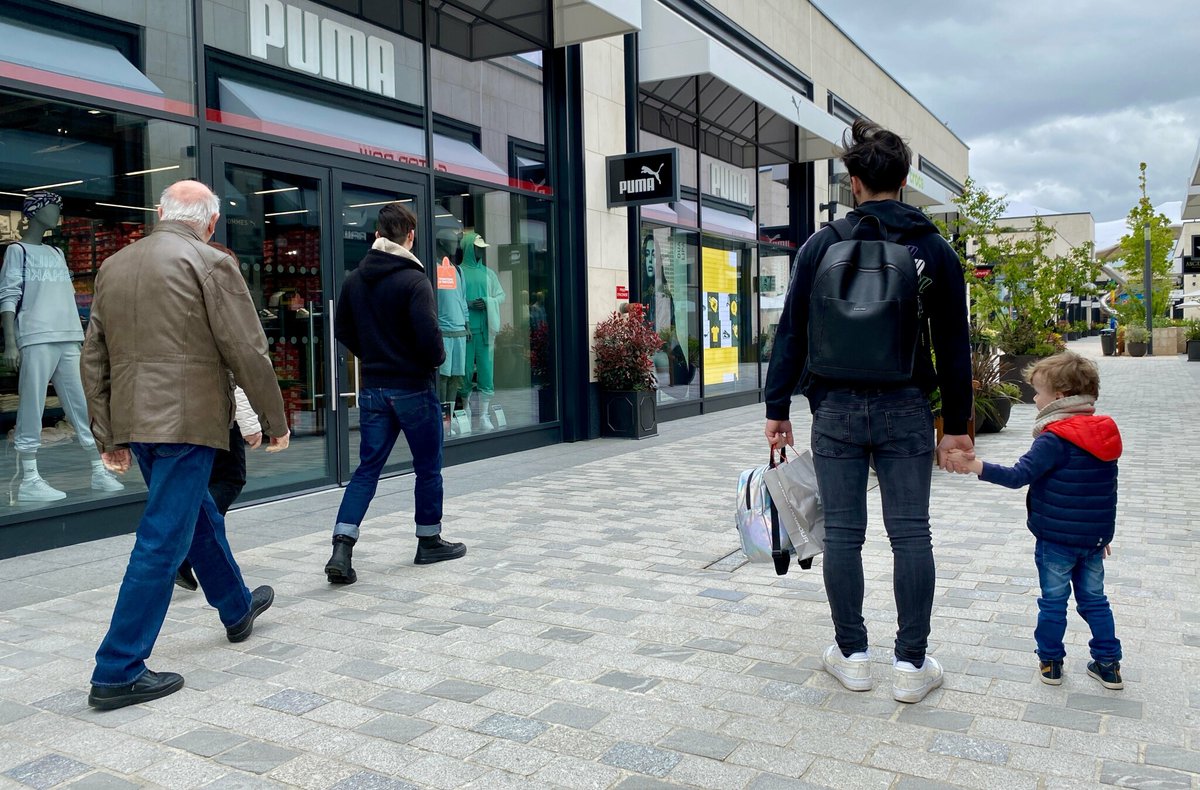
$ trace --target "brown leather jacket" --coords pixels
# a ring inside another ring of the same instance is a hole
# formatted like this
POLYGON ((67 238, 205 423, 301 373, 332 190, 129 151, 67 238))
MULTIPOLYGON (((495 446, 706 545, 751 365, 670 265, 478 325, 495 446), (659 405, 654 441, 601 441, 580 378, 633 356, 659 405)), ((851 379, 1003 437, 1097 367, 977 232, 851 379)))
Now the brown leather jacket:
POLYGON ((267 342, 243 277, 230 256, 205 244, 194 230, 181 222, 161 221, 150 234, 106 259, 96 278, 95 296, 81 359, 81 370, 93 434, 100 449, 108 453, 131 443, 182 443, 227 449, 233 404, 231 373, 246 393, 267 437, 283 436, 288 430, 281 393, 267 351, 267 342))

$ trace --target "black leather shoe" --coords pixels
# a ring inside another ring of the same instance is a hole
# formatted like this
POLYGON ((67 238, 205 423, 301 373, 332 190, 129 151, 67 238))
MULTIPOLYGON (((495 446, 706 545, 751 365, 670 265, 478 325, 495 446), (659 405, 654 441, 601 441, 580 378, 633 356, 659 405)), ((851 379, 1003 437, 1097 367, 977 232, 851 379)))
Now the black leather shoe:
POLYGON ((326 579, 332 584, 353 584, 357 579, 357 575, 351 565, 352 557, 352 549, 356 541, 352 538, 344 535, 338 535, 333 537, 333 551, 330 559, 325 567, 326 579))
POLYGON ((239 622, 232 626, 227 627, 227 636, 230 642, 237 643, 245 640, 252 634, 255 618, 271 606, 274 598, 274 591, 270 586, 264 585, 257 588, 252 592, 250 610, 239 622))
POLYGON ((184 687, 184 679, 180 674, 168 672, 158 673, 147 670, 139 679, 130 685, 118 687, 103 687, 92 685, 88 698, 89 706, 101 710, 111 710, 160 698, 174 693, 184 687))
POLYGON ((454 543, 448 542, 437 536, 435 541, 419 540, 418 546, 414 560, 415 565, 431 564, 444 561, 457 559, 465 556, 467 550, 464 543, 454 543))
POLYGON ((196 591, 199 586, 189 561, 184 560, 177 572, 175 579, 176 586, 189 591, 196 591))

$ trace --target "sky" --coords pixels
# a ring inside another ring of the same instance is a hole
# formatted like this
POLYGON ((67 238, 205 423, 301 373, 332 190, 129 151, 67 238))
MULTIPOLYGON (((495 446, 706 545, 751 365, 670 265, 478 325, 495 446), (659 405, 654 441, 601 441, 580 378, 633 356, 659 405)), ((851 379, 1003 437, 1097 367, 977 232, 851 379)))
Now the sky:
POLYGON ((970 146, 970 174, 993 194, 1060 212, 1090 211, 1097 222, 1123 218, 1138 199, 1138 164, 1148 163, 1148 192, 1154 205, 1183 200, 1200 140, 1200 4, 1193 0, 967 0, 958 3, 927 0, 815 0, 816 5, 898 81, 970 146))

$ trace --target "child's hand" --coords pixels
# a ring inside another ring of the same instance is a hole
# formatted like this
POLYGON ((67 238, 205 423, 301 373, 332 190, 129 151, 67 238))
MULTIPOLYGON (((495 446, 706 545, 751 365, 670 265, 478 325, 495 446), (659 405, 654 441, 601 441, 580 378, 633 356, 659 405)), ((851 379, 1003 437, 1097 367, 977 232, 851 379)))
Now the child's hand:
POLYGON ((959 449, 953 449, 946 452, 946 460, 949 470, 961 474, 978 474, 982 472, 982 462, 973 458, 971 454, 959 449))

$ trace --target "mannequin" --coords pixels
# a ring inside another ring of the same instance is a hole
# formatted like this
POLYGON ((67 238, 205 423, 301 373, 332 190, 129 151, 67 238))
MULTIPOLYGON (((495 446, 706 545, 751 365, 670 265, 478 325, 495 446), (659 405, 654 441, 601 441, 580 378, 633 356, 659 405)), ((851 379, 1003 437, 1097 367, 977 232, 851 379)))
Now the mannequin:
POLYGON ((480 427, 488 432, 495 428, 490 416, 490 403, 494 393, 494 339, 500 328, 500 306, 507 297, 496 273, 487 267, 483 259, 484 251, 489 246, 483 237, 473 232, 466 232, 463 237, 462 245, 463 257, 462 271, 465 284, 465 296, 469 311, 469 331, 464 382, 460 395, 468 409, 472 375, 475 375, 475 387, 480 393, 480 427))
POLYGON ((9 367, 19 372, 19 398, 15 442, 22 477, 18 493, 18 502, 49 502, 64 499, 66 494, 50 486, 38 472, 37 452, 41 445, 41 431, 48 384, 53 383, 65 413, 91 462, 91 489, 113 493, 125 487, 104 467, 94 443, 79 371, 80 349, 83 335, 70 274, 61 251, 43 243, 43 237, 59 224, 63 198, 51 192, 31 193, 23 203, 22 214, 26 227, 19 242, 8 246, 0 276, 0 321, 5 337, 3 356, 9 367))
POLYGON ((466 364, 467 345, 471 335, 465 285, 461 269, 447 257, 443 257, 441 264, 437 268, 437 291, 439 326, 443 337, 446 355, 445 361, 439 369, 438 396, 444 408, 448 403, 453 412, 453 402, 462 387, 466 364))

